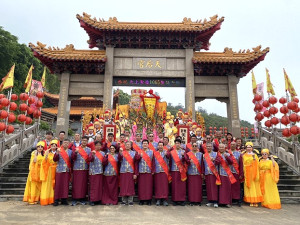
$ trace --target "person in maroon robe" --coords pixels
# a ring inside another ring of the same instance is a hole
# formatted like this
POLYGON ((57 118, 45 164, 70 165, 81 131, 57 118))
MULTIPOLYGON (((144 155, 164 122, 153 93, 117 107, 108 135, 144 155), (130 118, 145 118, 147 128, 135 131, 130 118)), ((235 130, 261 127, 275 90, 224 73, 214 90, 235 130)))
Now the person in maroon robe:
POLYGON ((178 205, 185 206, 186 194, 186 180, 187 178, 185 164, 185 159, 184 157, 185 149, 182 148, 181 143, 181 139, 176 139, 175 142, 175 149, 171 150, 170 155, 170 168, 172 179, 172 200, 174 203, 174 205, 178 205))
POLYGON ((171 183, 171 176, 169 170, 169 159, 170 155, 167 150, 164 149, 164 143, 161 141, 158 142, 158 147, 156 152, 154 152, 153 162, 154 178, 154 190, 156 202, 156 205, 159 206, 162 204, 165 206, 168 206, 169 184, 170 181, 171 183))
POLYGON ((218 201, 219 205, 223 205, 229 208, 232 204, 231 185, 236 182, 236 181, 232 173, 231 174, 230 166, 233 162, 231 157, 230 154, 225 152, 225 144, 219 144, 219 151, 216 160, 215 159, 215 164, 219 166, 219 173, 221 181, 221 185, 219 187, 219 196, 218 201))
POLYGON ((96 134, 95 136, 95 140, 94 141, 87 144, 87 148, 88 146, 91 150, 91 151, 95 150, 95 143, 96 141, 101 143, 102 146, 103 137, 102 139, 102 134, 98 133, 100 134, 96 134))
POLYGON ((119 157, 117 153, 116 154, 116 149, 115 145, 111 145, 110 148, 110 152, 105 155, 106 159, 108 160, 105 160, 103 165, 105 166, 104 172, 103 185, 102 204, 107 205, 117 205, 118 203, 118 189, 119 183, 118 176, 119 172, 118 165, 118 159, 119 157))
POLYGON ((101 149, 102 145, 100 141, 96 141, 92 143, 96 144, 95 145, 95 150, 92 150, 90 154, 88 159, 89 163, 89 189, 90 205, 93 206, 96 204, 100 204, 102 198, 103 180, 103 164, 106 159, 105 154, 101 149))
POLYGON ((58 206, 59 202, 60 198, 61 200, 61 204, 64 205, 69 205, 67 201, 69 189, 69 184, 71 173, 71 157, 72 151, 68 148, 69 144, 69 140, 65 139, 61 147, 57 149, 57 150, 53 158, 53 161, 58 163, 57 164, 55 177, 54 198, 54 202, 53 206, 58 206))
POLYGON ((139 205, 143 205, 145 203, 150 206, 152 201, 153 191, 153 174, 152 176, 153 170, 152 165, 153 155, 153 151, 149 149, 149 141, 145 138, 142 142, 142 148, 140 152, 139 153, 140 157, 138 160, 138 197, 140 201, 139 205))
POLYGON ((190 203, 190 206, 197 205, 201 206, 202 198, 202 181, 204 177, 204 171, 203 154, 199 151, 197 142, 193 142, 192 145, 192 149, 190 152, 186 152, 185 155, 185 159, 188 165, 188 170, 187 172, 188 176, 187 180, 188 192, 188 199, 190 203))
POLYGON ((83 136, 81 142, 81 146, 75 148, 75 151, 72 152, 72 156, 71 156, 73 163, 73 170, 72 191, 72 206, 76 205, 79 200, 82 205, 86 204, 85 200, 87 195, 88 189, 88 174, 89 170, 88 161, 88 155, 90 154, 91 150, 87 145, 88 141, 89 138, 87 136, 83 136))
POLYGON ((233 174, 236 180, 236 182, 232 184, 232 201, 238 204, 238 205, 240 208, 242 203, 241 192, 241 185, 244 179, 243 162, 243 160, 241 152, 236 149, 236 143, 237 142, 233 141, 231 143, 231 149, 229 150, 228 151, 231 156, 233 160, 233 164, 230 166, 232 174, 233 174))
POLYGON ((132 143, 128 140, 125 144, 125 149, 121 148, 120 147, 119 153, 119 157, 118 159, 121 165, 120 166, 120 192, 119 194, 122 198, 122 205, 126 205, 133 206, 133 198, 135 194, 135 182, 137 178, 137 166, 135 165, 140 156, 139 155, 138 153, 132 150, 132 143))
POLYGON ((203 146, 204 156, 204 160, 205 176, 206 190, 208 203, 205 205, 209 207, 213 205, 216 209, 218 206, 218 186, 219 182, 217 182, 217 178, 219 178, 218 170, 218 166, 216 165, 215 164, 215 160, 218 154, 214 151, 212 151, 213 147, 213 143, 211 142, 205 142, 207 143, 203 146))

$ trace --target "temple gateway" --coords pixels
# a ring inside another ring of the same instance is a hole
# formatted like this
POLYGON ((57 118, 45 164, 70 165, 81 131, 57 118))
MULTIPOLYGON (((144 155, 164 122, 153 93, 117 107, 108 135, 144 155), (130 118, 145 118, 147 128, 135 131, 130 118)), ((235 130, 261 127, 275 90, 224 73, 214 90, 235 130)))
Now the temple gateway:
POLYGON ((150 78, 155 81, 146 86, 157 86, 156 78, 160 85, 166 87, 175 86, 185 87, 185 107, 195 117, 195 102, 199 102, 205 99, 216 99, 227 104, 228 128, 236 138, 240 136, 240 123, 238 103, 237 86, 239 79, 243 77, 261 61, 263 61, 270 48, 261 49, 261 45, 250 50, 242 50, 235 52, 230 48, 225 48, 223 52, 206 52, 209 48, 210 44, 209 40, 220 27, 225 17, 214 16, 207 20, 193 22, 190 18, 184 18, 182 22, 174 23, 128 22, 120 22, 114 17, 106 21, 102 19, 97 20, 86 13, 82 15, 77 15, 80 25, 87 33, 89 37, 88 43, 91 50, 76 50, 71 43, 64 48, 49 47, 39 42, 35 45, 30 42, 29 46, 36 57, 54 73, 58 75, 60 80, 60 90, 58 106, 56 131, 68 131, 71 101, 84 97, 92 97, 102 101, 105 108, 110 109, 112 105, 112 94, 113 86, 135 86, 144 82, 145 78, 150 78))

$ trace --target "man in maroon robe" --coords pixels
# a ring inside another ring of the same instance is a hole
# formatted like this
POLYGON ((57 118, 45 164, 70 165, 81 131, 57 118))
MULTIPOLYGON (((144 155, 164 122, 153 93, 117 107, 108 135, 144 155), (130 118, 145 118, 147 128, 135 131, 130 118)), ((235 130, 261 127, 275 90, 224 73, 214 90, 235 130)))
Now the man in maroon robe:
POLYGON ((232 165, 232 159, 230 155, 230 154, 225 152, 225 145, 223 144, 219 144, 219 151, 217 154, 216 162, 215 160, 216 165, 219 165, 219 173, 221 181, 221 185, 219 187, 219 200, 218 198, 219 205, 223 205, 227 207, 231 207, 232 203, 231 188, 232 184, 236 182, 236 181, 230 169, 230 165, 232 165))
POLYGON ((88 155, 90 154, 91 150, 87 145, 88 141, 88 137, 84 136, 83 138, 82 136, 81 146, 77 147, 76 147, 75 151, 72 152, 72 156, 71 156, 73 163, 73 170, 72 191, 72 196, 73 200, 72 202, 72 206, 75 206, 79 200, 81 204, 84 205, 86 204, 85 201, 88 189, 88 173, 89 169, 88 162, 88 155))

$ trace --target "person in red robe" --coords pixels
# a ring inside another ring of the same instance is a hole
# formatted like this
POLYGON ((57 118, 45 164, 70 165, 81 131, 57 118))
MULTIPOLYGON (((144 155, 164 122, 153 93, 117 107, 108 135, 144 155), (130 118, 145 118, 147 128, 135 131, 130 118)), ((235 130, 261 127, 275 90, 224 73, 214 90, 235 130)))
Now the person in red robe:
POLYGON ((118 203, 118 188, 119 184, 118 177, 119 172, 118 165, 118 154, 116 153, 116 149, 115 145, 111 145, 110 148, 110 152, 104 156, 108 159, 104 161, 105 170, 104 168, 103 189, 102 200, 102 204, 107 205, 117 205, 118 203))
POLYGON ((119 157, 118 159, 121 165, 120 166, 120 192, 119 194, 122 198, 122 205, 126 205, 133 206, 133 198, 135 194, 135 182, 137 178, 137 168, 136 163, 140 156, 139 156, 138 152, 132 150, 132 143, 128 140, 125 144, 125 149, 121 148, 120 147, 119 153, 119 157))
POLYGON ((231 143, 231 149, 227 150, 230 155, 233 161, 233 164, 230 166, 232 174, 233 174, 237 182, 233 183, 231 188, 232 190, 232 201, 237 203, 240 208, 242 203, 241 192, 241 185, 244 179, 243 162, 243 160, 241 152, 236 149, 236 143, 237 142, 233 141, 231 143))
POLYGON ((199 151, 197 142, 193 142, 192 147, 192 151, 187 152, 185 155, 185 159, 188 165, 188 169, 187 172, 188 176, 187 180, 188 190, 188 199, 190 203, 191 206, 196 205, 197 205, 201 206, 202 198, 202 181, 204 177, 204 171, 203 154, 199 151))
POLYGON ((150 206, 152 201, 153 191, 153 177, 152 173, 153 171, 152 165, 153 155, 153 151, 149 149, 149 141, 145 138, 142 142, 142 148, 139 153, 140 156, 138 160, 138 197, 140 201, 139 205, 143 205, 145 203, 150 206))
POLYGON ((215 165, 215 160, 217 156, 217 152, 213 151, 212 152, 213 146, 212 142, 205 142, 207 143, 203 144, 204 160, 205 175, 206 189, 208 203, 205 205, 209 207, 213 205, 216 209, 218 206, 218 187, 221 183, 220 178, 218 171, 218 167, 219 166, 215 165))
POLYGON ((154 190, 156 202, 156 205, 159 206, 162 204, 165 206, 169 206, 168 205, 169 185, 170 181, 171 182, 172 178, 169 171, 169 159, 170 155, 167 150, 164 149, 164 143, 161 141, 158 142, 158 147, 157 151, 154 152, 153 162, 154 178, 154 190))
POLYGON ((231 186, 237 181, 231 172, 230 166, 233 162, 231 157, 230 154, 225 152, 225 144, 219 144, 219 152, 217 153, 217 157, 215 161, 215 164, 219 166, 219 172, 221 183, 219 187, 219 196, 218 201, 219 205, 223 205, 227 207, 231 207, 232 203, 231 186))
POLYGON ((71 156, 73 163, 73 170, 72 191, 72 196, 73 200, 72 202, 72 206, 76 205, 79 200, 82 205, 84 205, 87 203, 85 201, 88 189, 88 175, 89 169, 88 162, 89 164, 88 157, 89 153, 90 155, 91 149, 87 147, 88 139, 90 139, 86 136, 83 136, 81 142, 81 146, 75 148, 75 151, 72 152, 72 156, 71 156))
POLYGON ((185 206, 186 194, 186 178, 187 180, 185 161, 184 155, 185 151, 181 146, 181 139, 176 139, 175 142, 175 149, 173 149, 170 153, 170 168, 172 179, 172 200, 174 203, 174 205, 178 205, 185 206))
POLYGON ((116 141, 114 141, 114 134, 112 133, 108 133, 107 138, 107 140, 105 140, 102 147, 102 151, 104 151, 106 153, 110 152, 110 146, 113 145, 115 146, 117 153, 119 149, 119 148, 116 141))
POLYGON ((90 154, 88 159, 89 163, 89 189, 90 205, 93 206, 96 204, 100 204, 100 203, 102 199, 103 179, 103 164, 106 159, 105 156, 104 158, 105 154, 101 149, 102 145, 100 141, 97 141, 93 142, 95 145, 95 150, 92 150, 90 154))
POLYGON ((67 201, 69 189, 69 183, 71 175, 71 157, 72 151, 68 148, 69 144, 69 140, 65 139, 61 147, 57 149, 57 150, 53 158, 53 161, 58 163, 57 164, 55 177, 54 198, 54 202, 53 206, 58 206, 60 199, 62 205, 69 205, 67 201))

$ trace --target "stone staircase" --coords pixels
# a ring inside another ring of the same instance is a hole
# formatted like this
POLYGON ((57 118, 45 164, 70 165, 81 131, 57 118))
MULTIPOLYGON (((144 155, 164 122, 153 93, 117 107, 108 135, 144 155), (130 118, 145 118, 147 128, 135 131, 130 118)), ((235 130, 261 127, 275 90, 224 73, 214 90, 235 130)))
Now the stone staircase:
MULTIPOLYGON (((0 201, 15 200, 22 201, 27 178, 29 169, 29 163, 31 151, 27 151, 17 160, 7 165, 0 174, 0 201)), ((280 180, 278 186, 282 203, 300 203, 300 176, 293 172, 293 171, 287 164, 280 160, 277 161, 280 167, 280 180)), ((205 202, 206 196, 205 184, 203 187, 203 198, 205 202)), ((139 200, 135 196, 135 201, 139 200)))

